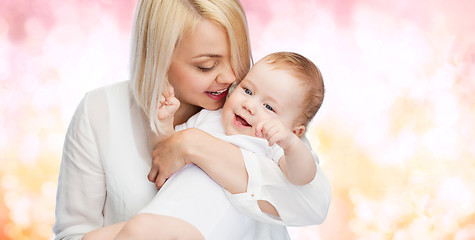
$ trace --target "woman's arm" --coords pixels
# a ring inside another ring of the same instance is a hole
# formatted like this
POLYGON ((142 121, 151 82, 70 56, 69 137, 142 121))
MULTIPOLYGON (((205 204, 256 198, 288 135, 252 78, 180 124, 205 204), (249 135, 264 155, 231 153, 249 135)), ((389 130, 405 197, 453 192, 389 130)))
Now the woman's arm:
POLYGON ((246 192, 248 175, 239 148, 232 144, 221 140, 203 131, 194 128, 190 128, 175 133, 171 137, 157 145, 152 154, 154 159, 151 170, 149 174, 149 180, 156 183, 159 189, 169 177, 187 164, 193 163, 198 166, 225 189, 232 193, 241 193, 246 192))
POLYGON ((236 208, 250 216, 264 222, 277 224, 297 226, 319 224, 325 219, 328 210, 330 199, 330 190, 329 183, 320 168, 313 180, 308 184, 301 186, 295 186, 288 181, 278 166, 271 160, 248 151, 242 150, 235 146, 212 136, 200 130, 191 128, 176 133, 171 137, 157 146, 153 153, 153 165, 149 175, 149 180, 156 183, 157 187, 161 187, 167 178, 187 164, 194 163, 202 169, 228 192, 228 197, 236 208), (277 219, 262 212, 274 215, 280 215, 281 219, 277 219))
MULTIPOLYGON (((201 130, 194 128, 190 128, 175 133, 168 141, 163 141, 155 147, 153 154, 154 159, 151 171, 148 177, 150 181, 156 183, 157 188, 160 188, 169 177, 187 164, 193 163, 198 166, 214 180, 230 193, 235 194, 246 192, 248 183, 248 174, 242 157, 241 150, 236 146, 215 137, 201 130)), ((275 208, 267 201, 259 200, 257 203, 260 209, 264 212, 275 216, 279 216, 275 208)))
POLYGON ((101 163, 100 163, 96 144, 94 138, 88 116, 88 94, 80 104, 76 111, 66 134, 59 176, 56 203, 56 220, 53 229, 55 235, 55 239, 81 239, 83 234, 90 231, 103 226, 103 218, 102 214, 106 193, 105 179, 101 163))

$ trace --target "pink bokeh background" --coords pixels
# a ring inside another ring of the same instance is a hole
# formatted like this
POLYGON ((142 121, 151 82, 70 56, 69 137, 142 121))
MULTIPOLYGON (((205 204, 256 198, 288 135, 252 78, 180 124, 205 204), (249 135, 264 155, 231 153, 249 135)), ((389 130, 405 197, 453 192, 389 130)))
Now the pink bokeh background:
MULTIPOLYGON (((309 138, 332 185, 332 202, 327 220, 321 225, 289 229, 293 239, 475 239, 475 114, 475 1, 467 0, 442 1, 327 0, 242 0, 248 19, 255 61, 273 51, 296 51, 311 59, 321 68, 326 84, 326 98, 309 131, 309 138)), ((0 6, 0 239, 51 239, 58 171, 65 132, 76 106, 86 92, 107 84, 128 79, 128 60, 130 36, 136 0, 78 0, 1 0, 0 6)))

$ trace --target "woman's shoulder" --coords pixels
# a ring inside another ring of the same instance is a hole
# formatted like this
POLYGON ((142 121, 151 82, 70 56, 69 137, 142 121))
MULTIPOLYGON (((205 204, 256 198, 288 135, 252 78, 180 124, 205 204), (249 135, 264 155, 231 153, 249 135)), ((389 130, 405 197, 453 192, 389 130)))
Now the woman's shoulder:
POLYGON ((111 129, 112 125, 120 129, 114 130, 119 134, 128 129, 132 129, 139 128, 145 125, 142 112, 134 100, 129 87, 131 81, 123 81, 98 88, 87 93, 85 95, 78 107, 75 114, 75 118, 82 119, 88 123, 97 136, 103 136, 105 129, 111 129))
POLYGON ((91 118, 107 118, 108 115, 118 112, 120 113, 128 110, 134 101, 129 87, 130 81, 121 82, 110 84, 93 90, 86 93, 81 102, 78 108, 78 111, 89 116, 91 118))
POLYGON ((118 104, 122 104, 126 102, 130 102, 131 96, 129 85, 130 85, 130 81, 123 81, 121 82, 115 83, 103 86, 93 90, 87 92, 83 98, 83 104, 93 108, 96 107, 100 107, 97 105, 110 104, 114 105, 118 104))
POLYGON ((106 95, 112 97, 124 95, 130 95, 130 80, 126 80, 128 81, 125 81, 109 84, 90 91, 86 93, 86 96, 91 97, 91 96, 95 96, 106 95))

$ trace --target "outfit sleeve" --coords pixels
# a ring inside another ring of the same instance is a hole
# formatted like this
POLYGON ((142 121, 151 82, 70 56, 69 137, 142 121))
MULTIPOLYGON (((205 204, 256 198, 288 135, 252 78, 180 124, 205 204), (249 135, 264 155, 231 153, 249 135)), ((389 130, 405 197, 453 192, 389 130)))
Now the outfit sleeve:
MULTIPOLYGON (((241 149, 248 174, 248 183, 247 192, 236 194, 232 194, 226 191, 228 198, 237 209, 247 215, 265 223, 276 224, 288 226, 302 226, 320 224, 325 220, 328 211, 331 198, 331 192, 329 183, 320 166, 317 164, 317 171, 313 180, 309 184, 298 186, 293 184, 288 181, 276 163, 265 157, 259 156, 247 150, 241 149), (259 208, 257 202, 259 200, 267 201, 275 207, 279 214, 280 218, 264 213, 259 208)), ((318 163, 318 158, 314 153, 315 161, 318 163)))
POLYGON ((88 96, 87 94, 78 107, 69 126, 65 139, 59 176, 56 200, 56 211, 55 213, 56 221, 53 228, 56 240, 61 239, 81 239, 83 234, 103 226, 103 210, 106 194, 105 178, 103 168, 100 161, 98 149, 90 123, 88 112, 88 96))

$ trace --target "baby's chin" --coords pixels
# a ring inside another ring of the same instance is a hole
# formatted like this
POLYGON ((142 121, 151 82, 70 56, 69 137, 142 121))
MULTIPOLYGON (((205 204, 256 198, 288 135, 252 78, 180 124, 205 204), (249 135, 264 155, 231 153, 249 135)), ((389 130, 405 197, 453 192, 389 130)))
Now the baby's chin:
POLYGON ((254 137, 257 137, 255 133, 253 131, 252 134, 250 134, 246 131, 247 132, 239 132, 234 129, 224 129, 225 135, 231 136, 232 135, 242 135, 254 137))
POLYGON ((225 135, 236 135, 237 133, 231 129, 224 129, 225 135))

